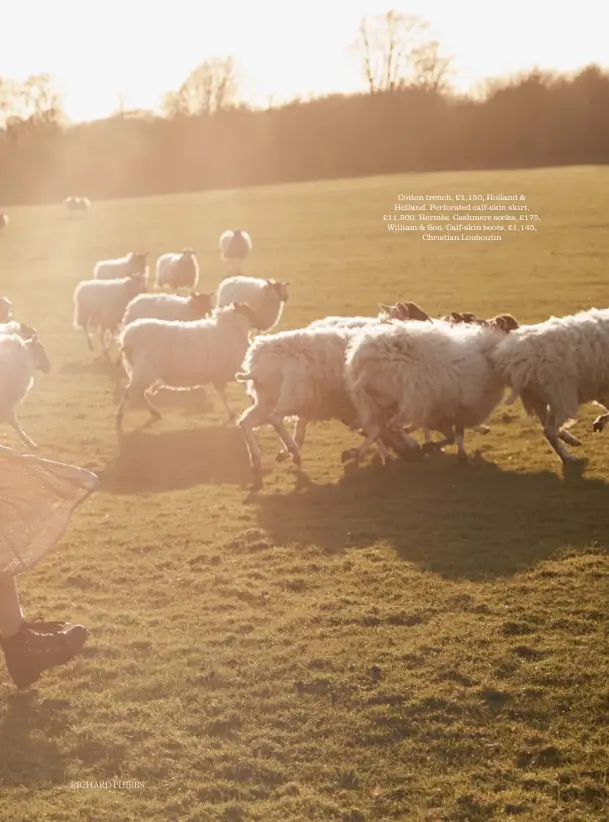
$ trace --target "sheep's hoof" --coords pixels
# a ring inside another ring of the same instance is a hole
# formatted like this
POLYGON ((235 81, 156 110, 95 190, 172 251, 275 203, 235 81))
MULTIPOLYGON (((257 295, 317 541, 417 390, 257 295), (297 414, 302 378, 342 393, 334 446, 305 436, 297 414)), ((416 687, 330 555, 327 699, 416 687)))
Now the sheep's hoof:
POLYGON ((558 436, 565 443, 574 447, 581 447, 582 444, 580 440, 568 431, 564 430, 559 432, 558 436))
POLYGON ((605 427, 607 422, 606 415, 601 415, 594 420, 592 428, 593 432, 602 432, 605 427))
POLYGON ((341 454, 341 463, 344 464, 352 460, 357 458, 357 453, 355 449, 346 449, 341 454))
POLYGON ((478 425, 474 430, 478 433, 482 435, 486 435, 486 434, 490 433, 490 427, 486 425, 478 425))

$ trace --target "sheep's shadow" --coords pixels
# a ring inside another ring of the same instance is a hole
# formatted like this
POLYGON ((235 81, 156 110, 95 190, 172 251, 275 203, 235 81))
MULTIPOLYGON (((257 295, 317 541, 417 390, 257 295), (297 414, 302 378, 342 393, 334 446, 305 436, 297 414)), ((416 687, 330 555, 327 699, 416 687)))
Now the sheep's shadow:
POLYGON ((315 544, 332 553, 382 542, 391 546, 401 558, 449 578, 479 579, 510 575, 531 567, 568 545, 578 550, 597 542, 603 551, 609 526, 608 487, 603 481, 581 477, 563 479, 552 472, 529 474, 504 470, 492 463, 479 461, 475 467, 460 467, 449 457, 418 464, 405 465, 397 463, 383 467, 369 464, 346 474, 339 484, 302 484, 291 494, 260 494, 256 499, 259 523, 278 543, 315 544))
POLYGON ((240 432, 233 424, 219 427, 207 427, 177 431, 156 431, 137 429, 131 433, 118 435, 119 453, 115 460, 99 473, 102 491, 115 494, 155 493, 189 488, 206 483, 222 483, 246 485, 249 478, 249 469, 246 449, 240 432))
POLYGON ((65 782, 66 757, 54 739, 60 736, 71 721, 70 715, 66 710, 70 702, 57 700, 44 700, 40 701, 36 692, 29 690, 11 694, 4 704, 4 710, 0 719, 0 786, 4 788, 14 786, 53 782, 65 782))

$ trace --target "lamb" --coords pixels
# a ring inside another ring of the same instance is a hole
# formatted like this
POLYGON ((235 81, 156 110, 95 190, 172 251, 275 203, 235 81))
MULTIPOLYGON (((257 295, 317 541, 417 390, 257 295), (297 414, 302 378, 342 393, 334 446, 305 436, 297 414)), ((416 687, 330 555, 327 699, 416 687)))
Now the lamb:
POLYGON ((276 327, 280 319, 284 305, 288 298, 287 286, 289 282, 279 282, 269 279, 260 279, 242 276, 235 276, 223 280, 218 287, 216 302, 217 307, 227 306, 233 302, 247 303, 257 315, 259 324, 257 327, 259 331, 268 331, 276 327))
POLYGON ((493 351, 506 338, 505 322, 501 321, 484 325, 415 322, 370 326, 364 328, 349 346, 346 359, 346 384, 361 424, 368 438, 361 447, 342 453, 343 462, 358 457, 383 434, 403 457, 409 458, 416 455, 420 447, 408 433, 420 428, 441 431, 446 440, 436 443, 425 443, 423 452, 443 447, 457 440, 459 461, 468 460, 464 445, 464 429, 480 425, 502 399, 505 386, 505 378, 494 369, 490 358, 493 351))
MULTIPOLYGON (((300 450, 304 441, 306 428, 309 422, 336 419, 355 430, 358 426, 355 410, 346 391, 344 381, 345 354, 349 341, 361 330, 357 328, 319 326, 259 336, 250 346, 243 364, 244 370, 236 375, 237 381, 248 383, 247 391, 255 403, 241 416, 238 422, 248 449, 255 489, 262 488, 262 456, 253 431, 267 422, 271 424, 287 449, 278 453, 276 460, 280 461, 289 453, 297 466, 301 465, 300 450), (284 417, 298 417, 294 437, 289 434, 284 424, 284 417)), ((384 461, 388 455, 382 442, 378 444, 384 461)))
POLYGON ((142 395, 153 417, 159 419, 161 415, 150 399, 161 387, 182 390, 198 387, 211 383, 219 395, 229 415, 229 422, 236 417, 229 405, 225 391, 226 384, 233 379, 243 360, 248 345, 250 329, 256 325, 257 319, 252 309, 246 304, 235 303, 231 306, 215 309, 210 318, 191 322, 170 322, 154 319, 139 319, 128 325, 121 333, 120 344, 124 367, 130 379, 116 413, 117 426, 121 428, 125 402, 134 396, 142 395))
POLYGON ((156 266, 156 284, 159 289, 168 286, 176 290, 182 288, 195 289, 199 279, 199 268, 194 249, 189 248, 177 253, 166 253, 158 258, 156 266))
POLYGON ((104 260, 96 263, 93 272, 93 278, 99 280, 104 280, 121 279, 127 276, 135 276, 139 275, 147 278, 148 270, 146 262, 148 256, 147 252, 140 253, 130 252, 122 258, 104 260))
POLYGON ((8 298, 4 297, 0 297, 0 323, 7 323, 11 320, 12 316, 12 302, 8 298))
POLYGON ((89 335, 89 328, 97 328, 103 352, 107 356, 109 346, 106 341, 108 331, 113 339, 123 319, 128 304, 134 297, 146 291, 146 282, 144 277, 135 275, 119 279, 82 281, 75 290, 74 295, 75 312, 74 317, 74 328, 83 330, 86 337, 89 349, 93 352, 93 345, 89 335))
POLYGON ((27 446, 33 449, 38 449, 37 445, 23 430, 16 416, 16 406, 24 399, 32 384, 35 371, 39 370, 43 373, 48 373, 51 367, 44 347, 36 335, 29 340, 25 340, 15 334, 0 335, 0 420, 7 421, 27 446))
POLYGON ((222 261, 226 263, 229 271, 233 274, 239 274, 243 263, 252 251, 252 242, 250 236, 246 231, 239 229, 225 231, 221 236, 219 243, 222 261))
MULTIPOLYGON (((506 403, 511 404, 520 396, 526 413, 531 417, 536 416, 543 427, 544 436, 563 463, 581 462, 563 445, 580 446, 582 442, 566 429, 576 420, 579 405, 593 401, 605 406, 609 405, 609 309, 592 309, 572 315, 551 318, 538 324, 523 326, 513 332, 498 346, 493 355, 493 361, 513 391, 506 403)), ((593 432, 602 431, 609 419, 609 414, 604 413, 593 422, 593 432)))
POLYGON ((8 227, 9 223, 9 219, 7 214, 5 213, 0 213, 0 231, 5 228, 8 227))
POLYGON ((187 297, 159 293, 149 294, 141 294, 135 297, 128 305, 123 320, 123 327, 138 319, 151 318, 160 319, 168 321, 193 321, 204 318, 212 311, 214 295, 193 292, 187 297))

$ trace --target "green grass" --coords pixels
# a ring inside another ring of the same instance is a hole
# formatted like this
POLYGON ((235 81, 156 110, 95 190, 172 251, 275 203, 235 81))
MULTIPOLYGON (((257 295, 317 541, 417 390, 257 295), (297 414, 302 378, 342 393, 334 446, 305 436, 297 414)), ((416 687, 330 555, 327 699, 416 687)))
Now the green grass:
MULTIPOLYGON (((148 428, 144 409, 127 412, 124 438, 118 442, 112 421, 119 390, 114 373, 89 354, 83 337, 71 328, 73 288, 97 260, 136 247, 153 255, 191 245, 199 252, 203 288, 214 289, 221 276, 216 240, 225 226, 246 226, 255 240, 249 273, 292 281, 282 327, 295 327, 327 313, 374 313, 378 302, 413 298, 431 313, 468 309, 484 316, 509 311, 524 323, 609 303, 609 168, 581 168, 524 172, 411 175, 94 204, 86 220, 66 220, 60 207, 11 209, 11 225, 0 239, 0 292, 12 297, 18 316, 40 329, 55 370, 38 378, 19 415, 44 456, 85 465, 100 473, 102 488, 77 513, 59 550, 20 580, 25 615, 82 621, 92 632, 85 654, 68 667, 45 674, 37 687, 20 694, 0 672, 0 820, 69 822, 299 820, 478 822, 505 818, 577 822, 608 817, 609 674, 607 647, 609 438, 589 431, 594 409, 584 408, 578 428, 590 461, 583 477, 568 480, 537 427, 517 413, 507 422, 498 408, 487 437, 469 433, 465 442, 480 453, 470 468, 458 468, 453 451, 421 464, 380 467, 374 459, 344 473, 340 451, 359 440, 338 424, 312 426, 302 456, 309 483, 298 483, 293 467, 273 462, 278 443, 269 431, 259 435, 266 461, 265 490, 256 501, 247 495, 250 478, 245 448, 212 390, 164 399, 164 420, 148 428), (500 243, 425 243, 409 232, 389 233, 381 221, 399 193, 439 193, 522 192, 542 219, 538 232, 509 235, 500 243), (71 789, 71 780, 139 780, 145 787, 130 789, 71 789)), ((248 406, 241 385, 229 392, 240 409, 248 406)), ((19 447, 15 434, 1 425, 2 442, 19 447)))

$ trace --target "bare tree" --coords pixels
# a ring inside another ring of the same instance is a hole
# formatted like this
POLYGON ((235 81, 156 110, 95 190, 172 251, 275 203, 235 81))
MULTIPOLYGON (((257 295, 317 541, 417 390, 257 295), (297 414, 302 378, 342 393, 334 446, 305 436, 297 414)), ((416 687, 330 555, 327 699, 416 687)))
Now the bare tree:
POLYGON ((239 87, 234 60, 231 56, 210 58, 199 65, 193 70, 180 87, 177 92, 171 92, 164 96, 163 107, 166 116, 215 114, 235 104, 239 87))
POLYGON ((439 42, 435 41, 428 41, 415 48, 412 54, 413 85, 424 90, 439 93, 446 92, 450 87, 453 57, 441 54, 439 42))
POLYGON ((365 17, 361 21, 353 48, 362 62, 362 71, 370 94, 390 91, 407 86, 411 86, 440 91, 448 86, 449 70, 452 58, 444 57, 437 42, 427 40, 424 35, 430 25, 415 15, 389 11, 370 19, 365 17))

